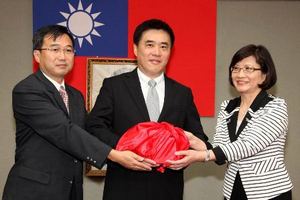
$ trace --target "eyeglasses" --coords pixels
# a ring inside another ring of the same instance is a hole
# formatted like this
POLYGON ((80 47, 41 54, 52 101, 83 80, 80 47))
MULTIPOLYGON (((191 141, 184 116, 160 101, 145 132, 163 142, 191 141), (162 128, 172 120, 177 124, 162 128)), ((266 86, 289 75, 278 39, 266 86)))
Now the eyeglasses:
POLYGON ((66 55, 74 55, 75 53, 75 49, 71 47, 64 48, 56 47, 52 47, 48 48, 41 48, 36 50, 45 50, 49 51, 54 54, 57 55, 61 53, 62 52, 66 55))
POLYGON ((252 66, 245 65, 244 67, 234 66, 230 68, 231 72, 234 73, 239 73, 242 69, 244 73, 249 74, 257 70, 261 70, 261 68, 256 68, 252 66))

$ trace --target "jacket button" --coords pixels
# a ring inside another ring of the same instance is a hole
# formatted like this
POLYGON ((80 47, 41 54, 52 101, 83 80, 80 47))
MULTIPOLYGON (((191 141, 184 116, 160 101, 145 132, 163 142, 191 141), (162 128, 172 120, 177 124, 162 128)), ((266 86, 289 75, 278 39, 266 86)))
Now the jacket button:
POLYGON ((68 182, 71 184, 74 182, 71 180, 68 182))
POLYGON ((74 161, 74 163, 77 163, 78 162, 75 158, 74 161))

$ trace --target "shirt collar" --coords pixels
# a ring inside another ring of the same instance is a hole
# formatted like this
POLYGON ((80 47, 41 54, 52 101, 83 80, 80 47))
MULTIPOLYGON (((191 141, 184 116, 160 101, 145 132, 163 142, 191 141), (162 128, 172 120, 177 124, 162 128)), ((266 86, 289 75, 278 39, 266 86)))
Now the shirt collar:
POLYGON ((64 79, 61 84, 60 84, 48 76, 42 71, 41 71, 46 78, 53 84, 58 91, 59 91, 59 90, 62 85, 65 89, 65 84, 64 79))
MULTIPOLYGON (((137 72, 139 79, 147 84, 148 84, 148 81, 152 79, 150 78, 143 73, 139 68, 137 68, 137 72)), ((161 73, 159 76, 153 79, 158 84, 162 82, 163 80, 164 82, 164 73, 161 73)))

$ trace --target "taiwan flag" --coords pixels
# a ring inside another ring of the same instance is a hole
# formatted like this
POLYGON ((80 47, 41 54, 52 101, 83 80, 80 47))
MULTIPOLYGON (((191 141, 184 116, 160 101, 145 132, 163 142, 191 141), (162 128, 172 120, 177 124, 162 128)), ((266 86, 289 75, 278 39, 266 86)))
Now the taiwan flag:
MULTIPOLYGON (((161 19, 169 24, 172 28, 175 34, 175 42, 167 69, 167 75, 192 89, 197 108, 201 116, 214 116, 215 92, 215 66, 216 44, 216 0, 104 0, 33 0, 33 32, 43 26, 53 24, 58 24, 67 27, 74 37, 76 53, 74 69, 66 78, 66 82, 78 89, 86 96, 87 84, 87 58, 96 57, 121 58, 134 58, 133 49, 133 33, 136 26, 145 20, 153 18, 161 19)), ((34 70, 38 69, 35 62, 34 70)))

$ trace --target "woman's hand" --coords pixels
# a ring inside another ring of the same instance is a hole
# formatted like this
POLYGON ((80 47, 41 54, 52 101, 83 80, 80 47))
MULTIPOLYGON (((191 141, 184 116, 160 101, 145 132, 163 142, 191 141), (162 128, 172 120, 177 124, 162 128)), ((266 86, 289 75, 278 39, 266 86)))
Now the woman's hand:
POLYGON ((182 159, 174 161, 175 160, 167 160, 168 163, 170 163, 170 165, 168 168, 175 170, 179 170, 186 167, 191 164, 198 161, 204 161, 205 159, 206 152, 205 151, 189 150, 184 150, 186 151, 181 151, 175 152, 175 155, 181 156, 185 156, 182 159))

